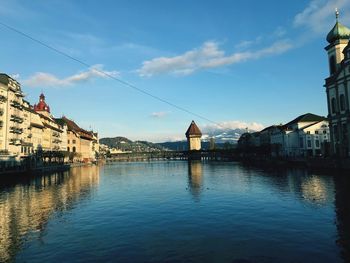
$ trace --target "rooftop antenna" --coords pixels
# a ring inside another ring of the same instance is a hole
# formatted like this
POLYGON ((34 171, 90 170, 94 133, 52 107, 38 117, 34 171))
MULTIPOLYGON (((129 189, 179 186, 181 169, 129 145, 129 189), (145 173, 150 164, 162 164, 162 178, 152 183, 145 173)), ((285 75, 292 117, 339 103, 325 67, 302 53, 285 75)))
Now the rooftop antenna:
POLYGON ((336 22, 338 22, 339 13, 338 8, 335 8, 335 10, 336 22))

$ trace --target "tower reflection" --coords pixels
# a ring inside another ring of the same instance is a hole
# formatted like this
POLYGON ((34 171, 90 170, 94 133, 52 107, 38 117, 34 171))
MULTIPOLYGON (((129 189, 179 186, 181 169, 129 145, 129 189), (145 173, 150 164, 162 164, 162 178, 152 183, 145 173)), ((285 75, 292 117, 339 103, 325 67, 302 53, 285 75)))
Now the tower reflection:
POLYGON ((201 161, 189 161, 188 164, 188 182, 189 188, 194 197, 199 198, 200 194, 202 190, 203 178, 202 164, 201 161))
POLYGON ((14 185, 0 188, 0 262, 12 261, 18 250, 20 249, 25 236, 33 232, 42 232, 45 228, 49 219, 54 214, 63 212, 73 208, 76 203, 83 199, 89 198, 98 184, 100 168, 96 166, 88 167, 81 167, 73 168, 69 171, 34 177, 30 180, 26 179, 24 182, 14 185))

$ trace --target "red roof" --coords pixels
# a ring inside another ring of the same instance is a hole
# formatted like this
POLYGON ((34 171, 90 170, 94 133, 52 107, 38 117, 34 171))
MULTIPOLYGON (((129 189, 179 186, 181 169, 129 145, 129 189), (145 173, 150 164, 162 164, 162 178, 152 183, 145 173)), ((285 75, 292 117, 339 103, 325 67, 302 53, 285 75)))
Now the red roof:
POLYGON ((46 111, 50 113, 50 107, 46 104, 45 99, 45 97, 43 93, 42 93, 39 98, 39 103, 34 105, 34 110, 37 111, 46 111))
POLYGON ((192 121, 187 131, 186 132, 186 137, 193 136, 193 135, 198 136, 202 136, 202 134, 200 130, 194 121, 192 121))

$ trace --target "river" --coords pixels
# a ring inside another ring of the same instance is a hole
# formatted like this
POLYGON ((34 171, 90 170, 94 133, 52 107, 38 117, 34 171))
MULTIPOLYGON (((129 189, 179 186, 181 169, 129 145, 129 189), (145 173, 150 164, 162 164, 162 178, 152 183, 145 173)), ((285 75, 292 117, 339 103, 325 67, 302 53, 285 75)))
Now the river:
POLYGON ((348 262, 350 258, 350 180, 345 176, 320 175, 297 169, 268 170, 243 166, 238 163, 211 162, 158 161, 154 162, 124 162, 95 166, 77 167, 65 172, 27 178, 3 178, 0 183, 0 262, 229 262, 238 263, 297 262, 348 262))

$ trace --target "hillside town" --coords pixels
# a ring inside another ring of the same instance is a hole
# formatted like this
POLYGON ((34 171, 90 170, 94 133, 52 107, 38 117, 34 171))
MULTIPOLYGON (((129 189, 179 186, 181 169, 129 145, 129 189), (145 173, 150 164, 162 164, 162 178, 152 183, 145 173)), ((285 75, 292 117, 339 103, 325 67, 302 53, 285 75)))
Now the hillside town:
POLYGON ((95 161, 99 151, 99 145, 98 134, 92 131, 88 131, 80 127, 72 120, 64 116, 57 118, 52 115, 50 107, 46 102, 44 93, 40 95, 38 103, 31 105, 25 98, 20 83, 13 78, 6 74, 0 73, 0 106, 0 158, 2 166, 7 163, 11 165, 35 154, 61 153, 65 162, 84 162, 86 163, 95 161))

